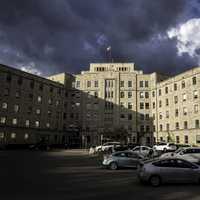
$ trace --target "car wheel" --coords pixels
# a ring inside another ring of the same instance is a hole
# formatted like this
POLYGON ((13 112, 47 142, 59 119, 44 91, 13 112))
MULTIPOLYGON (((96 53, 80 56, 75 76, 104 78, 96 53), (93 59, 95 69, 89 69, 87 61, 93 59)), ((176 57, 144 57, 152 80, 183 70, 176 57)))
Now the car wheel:
POLYGON ((150 177, 149 182, 152 186, 157 187, 160 185, 161 185, 161 178, 159 177, 160 176, 154 175, 150 177))
POLYGON ((117 163, 113 162, 110 164, 110 169, 113 170, 117 170, 118 168, 118 167, 117 163))

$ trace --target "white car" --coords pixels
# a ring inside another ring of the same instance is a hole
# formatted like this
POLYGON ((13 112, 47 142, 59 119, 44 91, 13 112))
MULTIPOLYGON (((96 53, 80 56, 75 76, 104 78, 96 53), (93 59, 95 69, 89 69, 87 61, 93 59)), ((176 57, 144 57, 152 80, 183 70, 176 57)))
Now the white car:
POLYGON ((147 146, 137 146, 131 150, 136 153, 141 154, 144 156, 147 156, 152 149, 153 151, 153 149, 147 146))
POLYGON ((106 143, 105 143, 102 145, 96 147, 95 150, 97 152, 102 151, 106 151, 111 149, 115 147, 119 147, 120 146, 120 142, 108 142, 106 143))
POLYGON ((153 149, 157 151, 165 151, 163 152, 170 151, 175 151, 177 148, 175 144, 173 143, 167 143, 161 142, 163 143, 160 143, 156 145, 153 146, 153 149))
POLYGON ((200 165, 200 148, 198 147, 191 147, 187 148, 183 148, 179 149, 176 151, 172 153, 166 153, 160 156, 160 158, 168 158, 172 157, 184 159, 186 160, 197 164, 200 165))

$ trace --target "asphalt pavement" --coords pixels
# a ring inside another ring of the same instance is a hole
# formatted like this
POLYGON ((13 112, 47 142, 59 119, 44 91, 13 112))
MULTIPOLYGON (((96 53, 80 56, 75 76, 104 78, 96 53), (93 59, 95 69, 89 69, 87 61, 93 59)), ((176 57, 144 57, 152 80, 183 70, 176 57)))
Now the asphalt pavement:
POLYGON ((136 174, 136 170, 132 169, 122 169, 114 171, 101 168, 99 158, 95 156, 88 156, 87 151, 77 150, 49 151, 50 152, 30 151, 0 151, 0 200, 50 200, 106 200, 108 199, 125 200, 133 199, 140 200, 146 199, 151 200, 200 200, 200 185, 193 184, 163 185, 161 187, 155 188, 148 185, 143 185, 139 183, 136 174))

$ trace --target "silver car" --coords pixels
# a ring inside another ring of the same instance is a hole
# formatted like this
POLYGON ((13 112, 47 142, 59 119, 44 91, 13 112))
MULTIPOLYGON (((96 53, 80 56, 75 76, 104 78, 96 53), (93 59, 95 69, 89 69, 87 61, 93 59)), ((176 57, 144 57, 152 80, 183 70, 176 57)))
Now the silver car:
POLYGON ((139 179, 143 182, 148 182, 153 186, 158 186, 162 183, 189 183, 196 182, 196 183, 200 181, 200 167, 197 165, 188 161, 182 159, 176 158, 168 158, 164 159, 160 159, 152 161, 141 163, 139 168, 138 169, 138 175, 139 179))
POLYGON ((166 153, 160 156, 160 158, 169 158, 171 157, 180 158, 191 162, 200 165, 200 148, 198 147, 190 147, 188 148, 181 148, 177 150, 174 152, 170 153, 166 153))
POLYGON ((121 152, 116 152, 110 155, 104 156, 104 159, 102 163, 104 167, 105 166, 113 170, 115 170, 121 167, 133 167, 137 168, 137 167, 141 160, 145 159, 144 158, 143 156, 138 154, 131 151, 119 151, 121 152))

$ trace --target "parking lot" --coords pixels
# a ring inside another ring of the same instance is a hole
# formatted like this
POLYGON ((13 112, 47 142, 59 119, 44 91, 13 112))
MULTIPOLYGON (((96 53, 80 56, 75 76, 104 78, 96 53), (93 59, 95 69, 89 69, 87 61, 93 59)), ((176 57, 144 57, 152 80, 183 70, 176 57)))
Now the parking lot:
POLYGON ((69 150, 44 152, 38 151, 30 151, 0 151, 0 159, 1 163, 0 168, 0 186, 1 190, 0 195, 0 199, 4 200, 11 199, 28 200, 37 199, 67 199, 65 200, 86 199, 88 200, 93 199, 142 199, 156 200, 160 199, 167 200, 187 200, 185 199, 195 200, 199 199, 199 185, 193 184, 164 185, 158 188, 154 188, 148 185, 143 185, 139 183, 136 174, 136 170, 132 169, 122 169, 114 171, 100 168, 100 159, 96 156, 88 156, 86 151, 80 150, 69 150))

